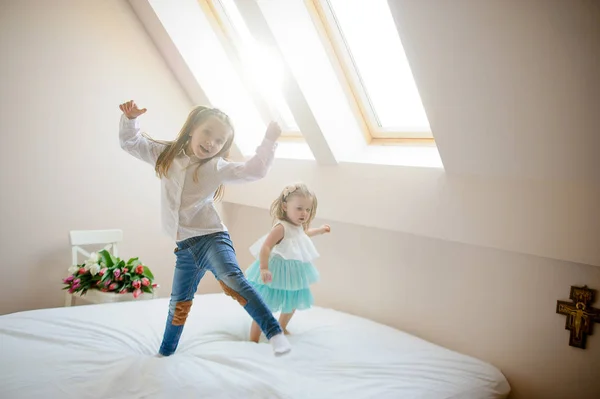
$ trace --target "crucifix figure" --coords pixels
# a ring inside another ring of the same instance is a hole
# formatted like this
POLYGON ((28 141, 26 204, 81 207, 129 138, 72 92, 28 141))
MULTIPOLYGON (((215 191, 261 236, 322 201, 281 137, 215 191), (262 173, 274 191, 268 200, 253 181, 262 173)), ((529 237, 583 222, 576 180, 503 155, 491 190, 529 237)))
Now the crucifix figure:
POLYGON ((557 301, 556 313, 567 316, 566 321, 565 328, 570 331, 569 345, 575 347, 585 349, 587 336, 592 335, 594 323, 600 323, 600 309, 593 308, 591 305, 594 301, 596 291, 587 287, 578 287, 572 286, 569 298, 571 299, 571 302, 565 301, 557 301))

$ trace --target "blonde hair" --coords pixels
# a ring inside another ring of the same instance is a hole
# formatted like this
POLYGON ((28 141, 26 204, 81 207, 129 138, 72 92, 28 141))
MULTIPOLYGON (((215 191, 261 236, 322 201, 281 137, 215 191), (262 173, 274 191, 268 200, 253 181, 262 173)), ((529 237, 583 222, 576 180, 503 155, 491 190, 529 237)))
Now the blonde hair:
MULTIPOLYGON (((147 138, 155 142, 165 145, 165 147, 159 156, 156 163, 155 168, 156 173, 159 178, 166 177, 169 169, 173 161, 187 145, 191 137, 191 134, 198 125, 204 123, 208 118, 212 116, 218 119, 230 128, 231 132, 221 151, 211 158, 203 160, 198 164, 194 176, 194 181, 197 182, 197 175, 199 167, 214 158, 219 157, 226 158, 228 155, 234 140, 234 127, 228 115, 216 108, 212 108, 204 106, 196 106, 190 112, 176 139, 172 141, 166 141, 156 140, 146 135, 147 138)), ((214 193, 214 200, 218 201, 222 199, 224 190, 221 184, 214 193)))
POLYGON ((295 183, 285 187, 277 198, 272 202, 270 209, 270 213, 274 220, 275 221, 288 221, 284 207, 290 198, 297 197, 304 197, 312 199, 312 206, 307 220, 303 225, 304 230, 308 230, 312 221, 316 215, 317 205, 317 198, 313 191, 312 191, 303 183, 295 183))

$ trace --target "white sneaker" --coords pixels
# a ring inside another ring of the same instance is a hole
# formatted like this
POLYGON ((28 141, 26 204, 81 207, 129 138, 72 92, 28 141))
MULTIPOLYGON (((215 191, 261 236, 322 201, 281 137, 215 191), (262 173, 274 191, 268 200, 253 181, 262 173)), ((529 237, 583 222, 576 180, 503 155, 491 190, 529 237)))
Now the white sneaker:
POLYGON ((282 332, 272 337, 269 341, 273 347, 274 355, 279 356, 289 353, 292 349, 291 345, 288 340, 282 332))

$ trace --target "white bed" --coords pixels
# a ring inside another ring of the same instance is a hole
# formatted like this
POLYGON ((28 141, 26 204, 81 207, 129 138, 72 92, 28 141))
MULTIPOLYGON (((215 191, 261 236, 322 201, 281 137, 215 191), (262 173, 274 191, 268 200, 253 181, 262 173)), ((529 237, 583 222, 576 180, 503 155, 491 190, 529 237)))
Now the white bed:
POLYGON ((290 325, 293 353, 283 357, 273 357, 270 345, 245 342, 251 320, 236 302, 222 294, 196 296, 176 355, 166 358, 154 357, 162 336, 168 300, 164 299, 28 311, 0 316, 0 399, 65 398, 171 398, 312 398, 378 398, 465 398, 506 398, 511 388, 502 373, 490 364, 456 353, 394 329, 351 315, 318 307, 297 314, 290 325))

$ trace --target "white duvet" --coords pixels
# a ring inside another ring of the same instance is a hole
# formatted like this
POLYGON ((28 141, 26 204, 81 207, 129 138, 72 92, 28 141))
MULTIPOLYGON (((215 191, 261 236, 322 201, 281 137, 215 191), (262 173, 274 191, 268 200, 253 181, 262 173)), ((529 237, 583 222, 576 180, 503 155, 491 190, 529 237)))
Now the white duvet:
POLYGON ((246 341, 251 320, 237 303, 221 293, 196 297, 176 354, 167 358, 155 357, 163 332, 168 303, 167 299, 38 310, 0 316, 0 399, 79 398, 236 398, 328 398, 436 398, 505 398, 511 389, 501 372, 489 364, 435 345, 394 329, 352 315, 317 307, 297 314, 290 324, 292 351, 288 356, 274 357, 269 343, 254 344, 246 341))

